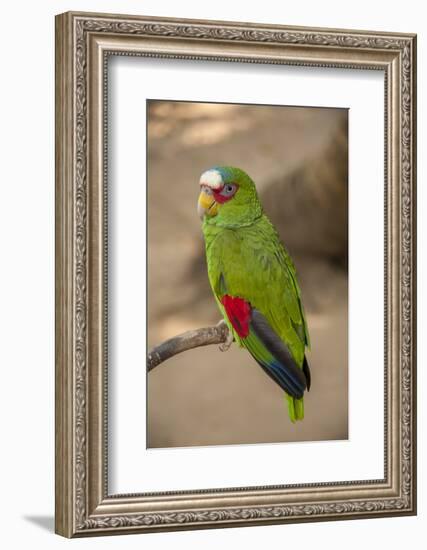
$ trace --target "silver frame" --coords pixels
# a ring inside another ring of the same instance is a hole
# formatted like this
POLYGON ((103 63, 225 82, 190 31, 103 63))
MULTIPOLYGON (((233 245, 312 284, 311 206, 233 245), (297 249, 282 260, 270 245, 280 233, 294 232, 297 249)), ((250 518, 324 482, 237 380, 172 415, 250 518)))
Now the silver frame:
POLYGON ((323 29, 69 12, 56 17, 56 513, 56 532, 67 537, 198 528, 405 515, 416 514, 416 332, 415 193, 416 35, 409 34, 323 29), (380 70, 385 74, 385 253, 385 332, 386 338, 385 387, 385 479, 346 482, 120 495, 108 495, 107 474, 106 260, 106 175, 107 59, 110 54, 191 59, 207 62, 221 61, 380 70))

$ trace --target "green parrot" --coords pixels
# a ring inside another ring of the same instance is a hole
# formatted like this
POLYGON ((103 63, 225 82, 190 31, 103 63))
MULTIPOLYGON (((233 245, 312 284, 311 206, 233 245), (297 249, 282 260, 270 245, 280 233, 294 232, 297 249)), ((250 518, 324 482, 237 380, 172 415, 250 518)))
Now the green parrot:
POLYGON ((233 338, 239 346, 246 348, 255 360, 272 379, 285 391, 289 415, 292 422, 304 419, 304 391, 310 389, 311 378, 310 371, 305 355, 305 350, 310 347, 309 335, 294 265, 285 249, 275 228, 264 213, 253 181, 242 169, 229 166, 216 166, 202 173, 200 180, 201 190, 198 201, 198 213, 201 219, 205 242, 208 276, 216 301, 233 338))

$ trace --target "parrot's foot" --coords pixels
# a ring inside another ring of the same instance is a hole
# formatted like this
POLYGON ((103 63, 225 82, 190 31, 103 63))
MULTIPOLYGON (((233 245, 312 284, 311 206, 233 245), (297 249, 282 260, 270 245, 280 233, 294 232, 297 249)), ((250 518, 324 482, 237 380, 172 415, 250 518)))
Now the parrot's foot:
MULTIPOLYGON (((226 341, 220 344, 219 347, 220 351, 223 352, 228 351, 228 350, 233 342, 234 341, 234 337, 232 332, 230 331, 228 331, 226 341)), ((226 324, 224 323, 226 322, 222 321, 220 322, 226 324)))

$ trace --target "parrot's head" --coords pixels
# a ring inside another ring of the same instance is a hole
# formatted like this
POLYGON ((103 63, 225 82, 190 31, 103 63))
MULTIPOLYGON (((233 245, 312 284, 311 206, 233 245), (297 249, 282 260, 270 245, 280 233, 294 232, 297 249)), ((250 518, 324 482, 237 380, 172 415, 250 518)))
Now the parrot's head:
POLYGON ((216 166, 202 173, 200 180, 200 193, 198 201, 198 213, 201 219, 209 223, 226 226, 235 226, 251 223, 262 214, 262 208, 259 200, 254 182, 244 171, 236 167, 224 166, 216 166))

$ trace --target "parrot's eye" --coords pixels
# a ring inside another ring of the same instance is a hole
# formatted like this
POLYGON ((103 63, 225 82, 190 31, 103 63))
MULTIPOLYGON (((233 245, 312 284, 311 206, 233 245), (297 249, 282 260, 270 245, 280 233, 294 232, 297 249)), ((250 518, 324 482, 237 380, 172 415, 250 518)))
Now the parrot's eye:
POLYGON ((233 183, 227 183, 221 188, 217 191, 213 189, 213 193, 216 203, 222 204, 230 200, 236 193, 238 188, 237 184, 233 183))
POLYGON ((224 196, 225 197, 229 197, 233 196, 237 189, 237 185, 233 183, 231 183, 224 185, 224 186, 220 193, 220 195, 224 196))

